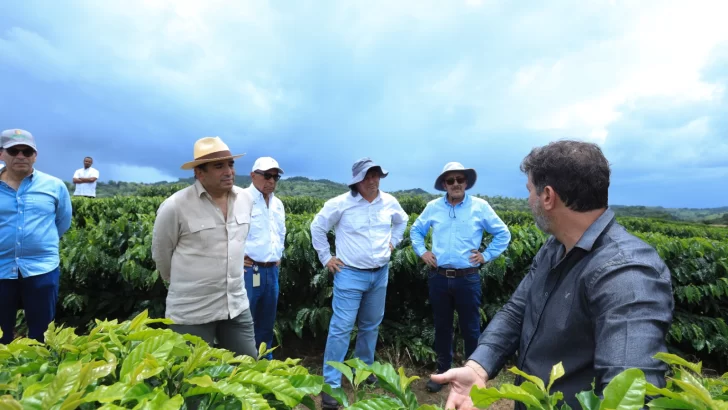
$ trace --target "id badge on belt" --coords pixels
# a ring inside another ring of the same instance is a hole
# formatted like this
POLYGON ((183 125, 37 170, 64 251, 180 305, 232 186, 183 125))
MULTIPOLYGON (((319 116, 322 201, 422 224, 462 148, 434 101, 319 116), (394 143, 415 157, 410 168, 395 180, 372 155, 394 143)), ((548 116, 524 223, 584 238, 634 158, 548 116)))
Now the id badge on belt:
POLYGON ((260 285, 260 274, 258 271, 259 269, 257 265, 254 265, 253 268, 254 273, 253 274, 253 287, 259 287, 260 285))

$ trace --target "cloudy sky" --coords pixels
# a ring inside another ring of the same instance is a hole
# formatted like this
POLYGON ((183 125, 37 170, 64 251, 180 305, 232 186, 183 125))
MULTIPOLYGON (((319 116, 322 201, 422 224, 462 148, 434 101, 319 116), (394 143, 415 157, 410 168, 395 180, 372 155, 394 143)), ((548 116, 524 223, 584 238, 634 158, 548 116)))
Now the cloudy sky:
POLYGON ((525 180, 517 165, 532 147, 565 137, 598 142, 613 166, 611 204, 705 207, 728 206, 728 1, 612 0, 525 2, 474 0, 201 1, 195 0, 28 0, 0 2, 0 128, 24 128, 36 134, 40 150, 37 168, 69 180, 85 155, 93 155, 102 180, 158 181, 190 176, 178 166, 191 159, 194 140, 207 135, 220 135, 234 151, 248 154, 239 161, 238 173, 247 172, 257 156, 269 155, 278 159, 287 174, 347 181, 352 161, 368 155, 391 171, 381 188, 388 190, 419 187, 429 190, 445 162, 458 161, 479 171, 476 193, 525 197, 525 180))

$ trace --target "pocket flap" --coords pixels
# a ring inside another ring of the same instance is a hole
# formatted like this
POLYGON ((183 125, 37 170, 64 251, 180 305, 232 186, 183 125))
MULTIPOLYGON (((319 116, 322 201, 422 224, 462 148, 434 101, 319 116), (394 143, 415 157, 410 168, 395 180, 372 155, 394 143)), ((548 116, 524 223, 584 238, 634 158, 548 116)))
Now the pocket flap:
POLYGON ((250 222, 250 214, 237 214, 239 215, 235 215, 235 217, 237 224, 241 225, 242 224, 249 224, 250 222))
POLYGON ((204 219, 200 220, 188 221, 188 227, 190 232, 193 233, 199 232, 207 229, 211 229, 215 228, 215 224, 214 220, 210 219, 204 219))

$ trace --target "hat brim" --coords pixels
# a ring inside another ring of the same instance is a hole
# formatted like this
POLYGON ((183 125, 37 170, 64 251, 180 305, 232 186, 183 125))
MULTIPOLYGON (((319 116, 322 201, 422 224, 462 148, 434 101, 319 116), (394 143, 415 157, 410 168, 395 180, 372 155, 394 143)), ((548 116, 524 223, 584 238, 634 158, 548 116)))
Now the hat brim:
POLYGON ((470 168, 471 169, 455 169, 444 172, 438 176, 435 182, 434 189, 445 192, 447 191, 443 186, 444 182, 444 178, 446 174, 454 172, 461 172, 465 174, 468 184, 466 190, 471 189, 475 184, 477 180, 477 174, 474 169, 470 168))
POLYGON ((284 170, 278 167, 270 167, 272 168, 264 169, 257 169, 252 172, 259 171, 265 172, 268 171, 273 170, 277 170, 281 175, 284 174, 284 170))
POLYGON ((26 141, 13 141, 0 148, 5 149, 20 145, 24 145, 29 147, 36 151, 37 152, 38 151, 36 147, 34 145, 30 144, 26 141))
POLYGON ((389 172, 380 166, 375 164, 368 167, 362 170, 362 171, 352 178, 348 184, 349 187, 353 186, 362 181, 365 177, 368 171, 372 168, 379 168, 381 172, 381 178, 386 178, 389 172))
POLYGON ((226 160, 240 158, 246 154, 239 154, 237 155, 227 156, 223 157, 206 159, 192 161, 184 163, 180 168, 184 170, 189 170, 206 163, 222 161, 226 160))

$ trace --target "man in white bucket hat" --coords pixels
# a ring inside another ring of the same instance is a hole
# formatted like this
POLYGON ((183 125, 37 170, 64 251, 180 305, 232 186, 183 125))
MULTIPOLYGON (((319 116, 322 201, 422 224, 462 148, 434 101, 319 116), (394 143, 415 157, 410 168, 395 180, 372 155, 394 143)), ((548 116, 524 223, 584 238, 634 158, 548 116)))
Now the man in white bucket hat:
MULTIPOLYGON (((322 210, 316 215, 311 224, 312 242, 322 264, 334 273, 333 310, 324 356, 324 366, 323 370, 325 381, 333 388, 341 387, 341 373, 326 362, 344 362, 348 350, 351 332, 358 316, 358 331, 354 356, 369 364, 373 363, 379 325, 383 319, 391 251, 402 241, 408 220, 408 216, 393 196, 379 190, 380 179, 387 176, 388 172, 369 158, 362 158, 352 165, 352 178, 349 182, 350 191, 326 202, 322 210), (328 231, 333 228, 335 232, 336 255, 332 255, 327 236, 328 231)), ((322 393, 322 407, 326 409, 337 408, 338 402, 327 393, 322 393)), ((366 380, 370 385, 377 381, 373 375, 366 380)))
POLYGON ((252 317, 242 275, 245 244, 249 229, 253 200, 247 191, 234 185, 235 159, 243 155, 233 155, 226 144, 218 137, 203 137, 195 143, 193 160, 182 165, 185 170, 194 169, 196 183, 175 193, 160 205, 154 225, 152 245, 152 256, 163 279, 170 282, 166 304, 166 316, 176 323, 170 327, 175 331, 199 336, 211 345, 216 339, 221 347, 240 355, 246 355, 257 358, 252 317))
MULTIPOLYGON (((253 207, 250 230, 245 248, 244 272, 246 291, 254 321, 256 344, 257 349, 264 342, 269 350, 272 346, 279 293, 279 267, 283 254, 286 231, 285 222, 285 211, 282 201, 274 195, 277 184, 283 172, 277 161, 269 156, 256 159, 251 172, 251 185, 245 189, 253 199, 253 207)), ((264 357, 271 361, 272 352, 264 357)))
MULTIPOLYGON (((474 169, 465 167, 456 161, 446 164, 435 182, 435 189, 446 192, 444 196, 429 202, 411 228, 410 235, 414 251, 432 269, 428 277, 429 287, 429 299, 433 310, 435 329, 435 340, 434 349, 437 355, 437 373, 443 373, 450 369, 452 363, 453 315, 457 310, 465 349, 465 357, 469 357, 476 348, 480 334, 480 309, 482 294, 481 278, 479 272, 480 266, 498 257, 507 248, 511 237, 508 228, 485 200, 466 194, 475 185, 477 175, 474 169), (491 234, 494 238, 485 250, 481 251, 484 231, 491 234), (432 227, 432 250, 428 251, 425 246, 425 237, 432 227)), ((430 379, 426 386, 429 391, 437 393, 443 386, 430 379)))

